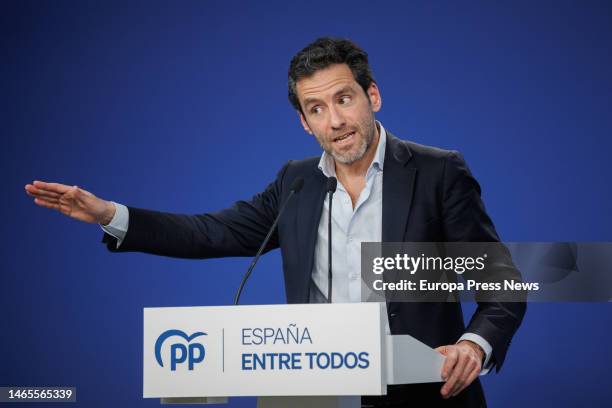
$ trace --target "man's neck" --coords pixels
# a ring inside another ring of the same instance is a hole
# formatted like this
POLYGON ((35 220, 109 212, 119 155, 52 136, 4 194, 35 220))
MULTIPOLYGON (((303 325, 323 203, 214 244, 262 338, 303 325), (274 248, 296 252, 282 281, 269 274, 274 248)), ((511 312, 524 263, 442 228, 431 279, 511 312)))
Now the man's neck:
POLYGON ((334 160, 336 174, 339 180, 361 177, 365 178, 365 176, 369 167, 373 161, 380 139, 380 133, 378 128, 378 124, 375 125, 375 135, 372 142, 361 159, 350 164, 344 164, 334 160))

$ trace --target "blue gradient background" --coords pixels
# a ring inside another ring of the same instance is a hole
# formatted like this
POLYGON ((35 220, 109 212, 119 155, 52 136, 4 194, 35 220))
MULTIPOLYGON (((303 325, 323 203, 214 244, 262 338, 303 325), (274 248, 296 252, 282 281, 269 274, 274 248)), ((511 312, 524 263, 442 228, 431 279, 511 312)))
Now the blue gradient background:
MULTIPOLYGON (((482 186, 484 201, 504 241, 612 241, 609 153, 612 147, 612 7, 610 2, 398 2, 394 3, 310 1, 306 2, 167 1, 161 2, 1 1, 0 6, 1 169, 5 180, 2 194, 0 310, 0 385, 69 385, 78 387, 78 406, 158 406, 158 400, 142 400, 142 307, 229 304, 249 260, 242 258, 201 261, 176 260, 139 254, 110 255, 100 243, 101 230, 35 206, 22 188, 35 178, 77 184, 101 197, 136 206, 191 214, 219 209, 263 189, 286 160, 321 154, 319 146, 302 129, 286 98, 286 74, 290 56, 321 34, 352 38, 367 51, 385 103, 378 117, 396 135, 422 143, 461 150, 482 186)), ((482 379, 491 407, 609 405, 612 395, 610 386, 612 308, 609 304, 531 304, 501 372, 482 379)), ((243 303, 284 303, 280 256, 276 251, 263 258, 244 292, 243 303)), ((230 407, 254 407, 254 398, 232 399, 230 407)))

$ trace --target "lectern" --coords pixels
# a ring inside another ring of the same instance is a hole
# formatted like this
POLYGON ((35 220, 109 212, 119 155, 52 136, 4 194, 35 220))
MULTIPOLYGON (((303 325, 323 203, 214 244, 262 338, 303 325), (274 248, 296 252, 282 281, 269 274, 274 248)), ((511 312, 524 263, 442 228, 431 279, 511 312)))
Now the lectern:
POLYGON ((336 304, 261 305, 251 306, 144 308, 143 398, 160 398, 162 403, 225 403, 230 396, 257 396, 259 408, 286 407, 360 407, 360 395, 384 395, 389 384, 440 382, 444 356, 408 335, 390 335, 388 327, 385 303, 341 303, 336 304))

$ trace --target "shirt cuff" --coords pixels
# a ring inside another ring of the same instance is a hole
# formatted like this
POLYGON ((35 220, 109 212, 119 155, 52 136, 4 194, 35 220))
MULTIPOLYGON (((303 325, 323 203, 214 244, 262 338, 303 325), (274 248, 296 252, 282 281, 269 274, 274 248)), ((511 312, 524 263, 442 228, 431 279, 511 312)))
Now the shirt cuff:
POLYGON ((111 201, 114 205, 116 210, 114 215, 111 221, 108 225, 99 224, 103 231, 116 238, 117 240, 116 248, 119 248, 125 237, 129 226, 129 213, 128 208, 124 205, 116 203, 111 201))
POLYGON ((468 332, 462 335, 457 342, 464 340, 472 341, 482 348, 485 354, 485 359, 483 363, 482 368, 480 375, 485 375, 490 371, 493 366, 491 359, 492 353, 492 347, 487 340, 486 340, 481 336, 477 334, 468 332))

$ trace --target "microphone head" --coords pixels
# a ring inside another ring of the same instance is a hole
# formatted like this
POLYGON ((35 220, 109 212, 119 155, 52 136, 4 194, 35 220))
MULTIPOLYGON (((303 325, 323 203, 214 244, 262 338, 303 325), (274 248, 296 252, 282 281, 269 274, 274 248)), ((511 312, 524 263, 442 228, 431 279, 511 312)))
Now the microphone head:
POLYGON ((336 177, 329 177, 327 180, 327 190, 328 194, 329 192, 333 193, 336 191, 337 187, 337 181, 336 177))
POLYGON ((302 188, 304 184, 304 179, 300 177, 299 177, 295 179, 294 179, 290 186, 290 191, 293 191, 294 193, 298 193, 302 188))

